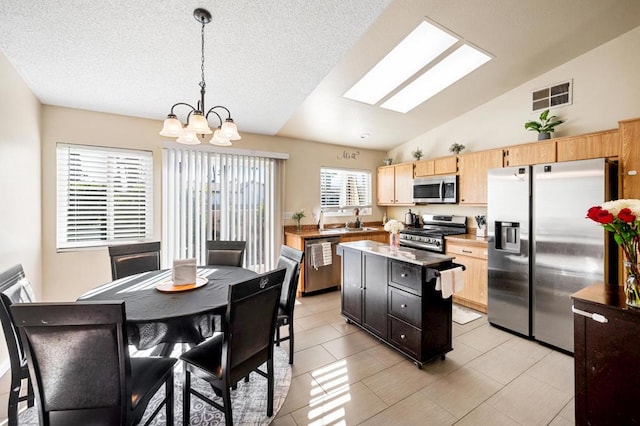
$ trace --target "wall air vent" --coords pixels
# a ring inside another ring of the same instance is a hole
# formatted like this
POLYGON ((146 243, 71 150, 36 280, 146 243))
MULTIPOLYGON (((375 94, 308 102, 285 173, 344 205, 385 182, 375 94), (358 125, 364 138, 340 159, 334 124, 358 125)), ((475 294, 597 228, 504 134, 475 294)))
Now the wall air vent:
POLYGON ((543 110, 570 104, 572 103, 572 80, 568 80, 551 86, 536 90, 532 92, 532 111, 543 110))

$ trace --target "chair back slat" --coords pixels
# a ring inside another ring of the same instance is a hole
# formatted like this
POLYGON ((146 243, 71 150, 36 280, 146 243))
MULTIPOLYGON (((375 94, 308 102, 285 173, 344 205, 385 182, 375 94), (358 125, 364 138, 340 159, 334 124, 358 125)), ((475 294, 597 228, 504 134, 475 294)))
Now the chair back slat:
POLYGON ((126 395, 130 393, 126 379, 131 370, 124 328, 124 302, 78 302, 74 303, 52 303, 14 304, 11 309, 16 325, 20 328, 29 360, 29 368, 41 406, 41 417, 47 425, 52 418, 63 418, 72 410, 77 413, 95 411, 95 415, 111 419, 120 417, 120 423, 124 423, 127 410, 131 409, 131 401, 126 395))
POLYGON ((144 272, 160 270, 160 251, 161 249, 160 242, 150 242, 148 243, 128 244, 109 247, 109 253, 113 280, 144 272))
POLYGON ((280 308, 288 314, 292 314, 295 301, 295 296, 298 284, 300 273, 300 268, 304 258, 304 252, 288 246, 282 245, 277 267, 280 268, 285 267, 287 271, 285 279, 283 283, 280 300, 280 308))
POLYGON ((272 355, 273 347, 273 335, 277 311, 277 304, 286 272, 285 269, 278 269, 247 281, 230 286, 228 307, 226 316, 225 339, 227 343, 227 362, 231 370, 241 365, 250 359, 263 358, 262 362, 258 361, 257 366, 272 355))
POLYGON ((0 275, 0 319, 3 329, 12 366, 12 370, 19 367, 26 358, 20 336, 15 324, 10 310, 10 306, 15 303, 29 303, 35 301, 35 299, 32 288, 25 275, 22 265, 16 265, 1 274, 0 275))
POLYGON ((244 257, 246 246, 246 241, 223 241, 217 240, 215 241, 207 241, 207 246, 206 265, 221 265, 242 267, 244 262, 244 257))

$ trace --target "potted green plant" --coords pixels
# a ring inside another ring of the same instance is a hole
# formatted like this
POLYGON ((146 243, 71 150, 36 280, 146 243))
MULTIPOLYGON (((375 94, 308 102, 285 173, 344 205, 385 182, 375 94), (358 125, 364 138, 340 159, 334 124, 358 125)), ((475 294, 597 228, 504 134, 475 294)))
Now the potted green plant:
POLYGON ((549 109, 547 109, 541 113, 539 117, 541 121, 529 121, 524 124, 525 129, 538 132, 538 140, 542 140, 549 139, 551 133, 555 131, 555 127, 565 122, 565 120, 560 119, 554 115, 549 117, 549 109))
POLYGON ((422 149, 418 148, 416 148, 416 150, 411 152, 412 156, 417 160, 420 160, 423 155, 423 153, 422 149))
POLYGON ((449 151, 450 152, 457 155, 458 154, 463 150, 465 149, 465 146, 461 144, 457 143, 455 143, 450 146, 449 151))

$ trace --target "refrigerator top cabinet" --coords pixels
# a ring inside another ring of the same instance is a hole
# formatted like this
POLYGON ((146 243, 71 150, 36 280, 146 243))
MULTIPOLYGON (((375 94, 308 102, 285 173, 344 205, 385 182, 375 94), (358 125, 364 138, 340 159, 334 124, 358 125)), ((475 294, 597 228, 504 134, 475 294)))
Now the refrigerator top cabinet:
POLYGON ((530 220, 531 170, 529 166, 490 169, 488 173, 488 281, 489 288, 488 297, 488 319, 490 323, 510 330, 527 337, 531 337, 530 316, 530 292, 529 279, 530 269, 529 232, 530 220))

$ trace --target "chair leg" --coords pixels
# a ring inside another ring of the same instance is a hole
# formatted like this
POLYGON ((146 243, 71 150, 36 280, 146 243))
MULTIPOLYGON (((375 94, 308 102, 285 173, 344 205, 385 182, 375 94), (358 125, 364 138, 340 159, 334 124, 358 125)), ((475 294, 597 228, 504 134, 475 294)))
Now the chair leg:
POLYGON ((9 394, 8 415, 8 426, 18 426, 18 414, 19 394, 20 386, 16 387, 13 383, 9 394))
POLYGON ((183 426, 187 426, 190 422, 190 392, 191 374, 186 367, 184 372, 183 387, 183 426))
POLYGON ((289 364, 291 365, 293 364, 294 350, 294 337, 293 322, 290 322, 289 325, 289 364))
POLYGON ((171 371, 165 385, 165 394, 166 402, 165 400, 166 416, 166 422, 167 426, 174 426, 174 380, 173 371, 171 371))
POLYGON ((280 326, 276 325, 276 338, 275 340, 276 346, 280 346, 280 326))
POLYGON ((274 386, 274 370, 273 355, 267 361, 267 369, 268 391, 267 412, 267 416, 270 417, 273 415, 274 386))
POLYGON ((222 396, 224 409, 225 419, 225 425, 231 426, 233 425, 232 408, 230 396, 230 389, 225 385, 222 390, 222 396))
POLYGON ((35 403, 35 399, 34 392, 32 384, 31 379, 29 376, 27 379, 27 393, 28 397, 27 402, 28 407, 33 407, 35 403))

